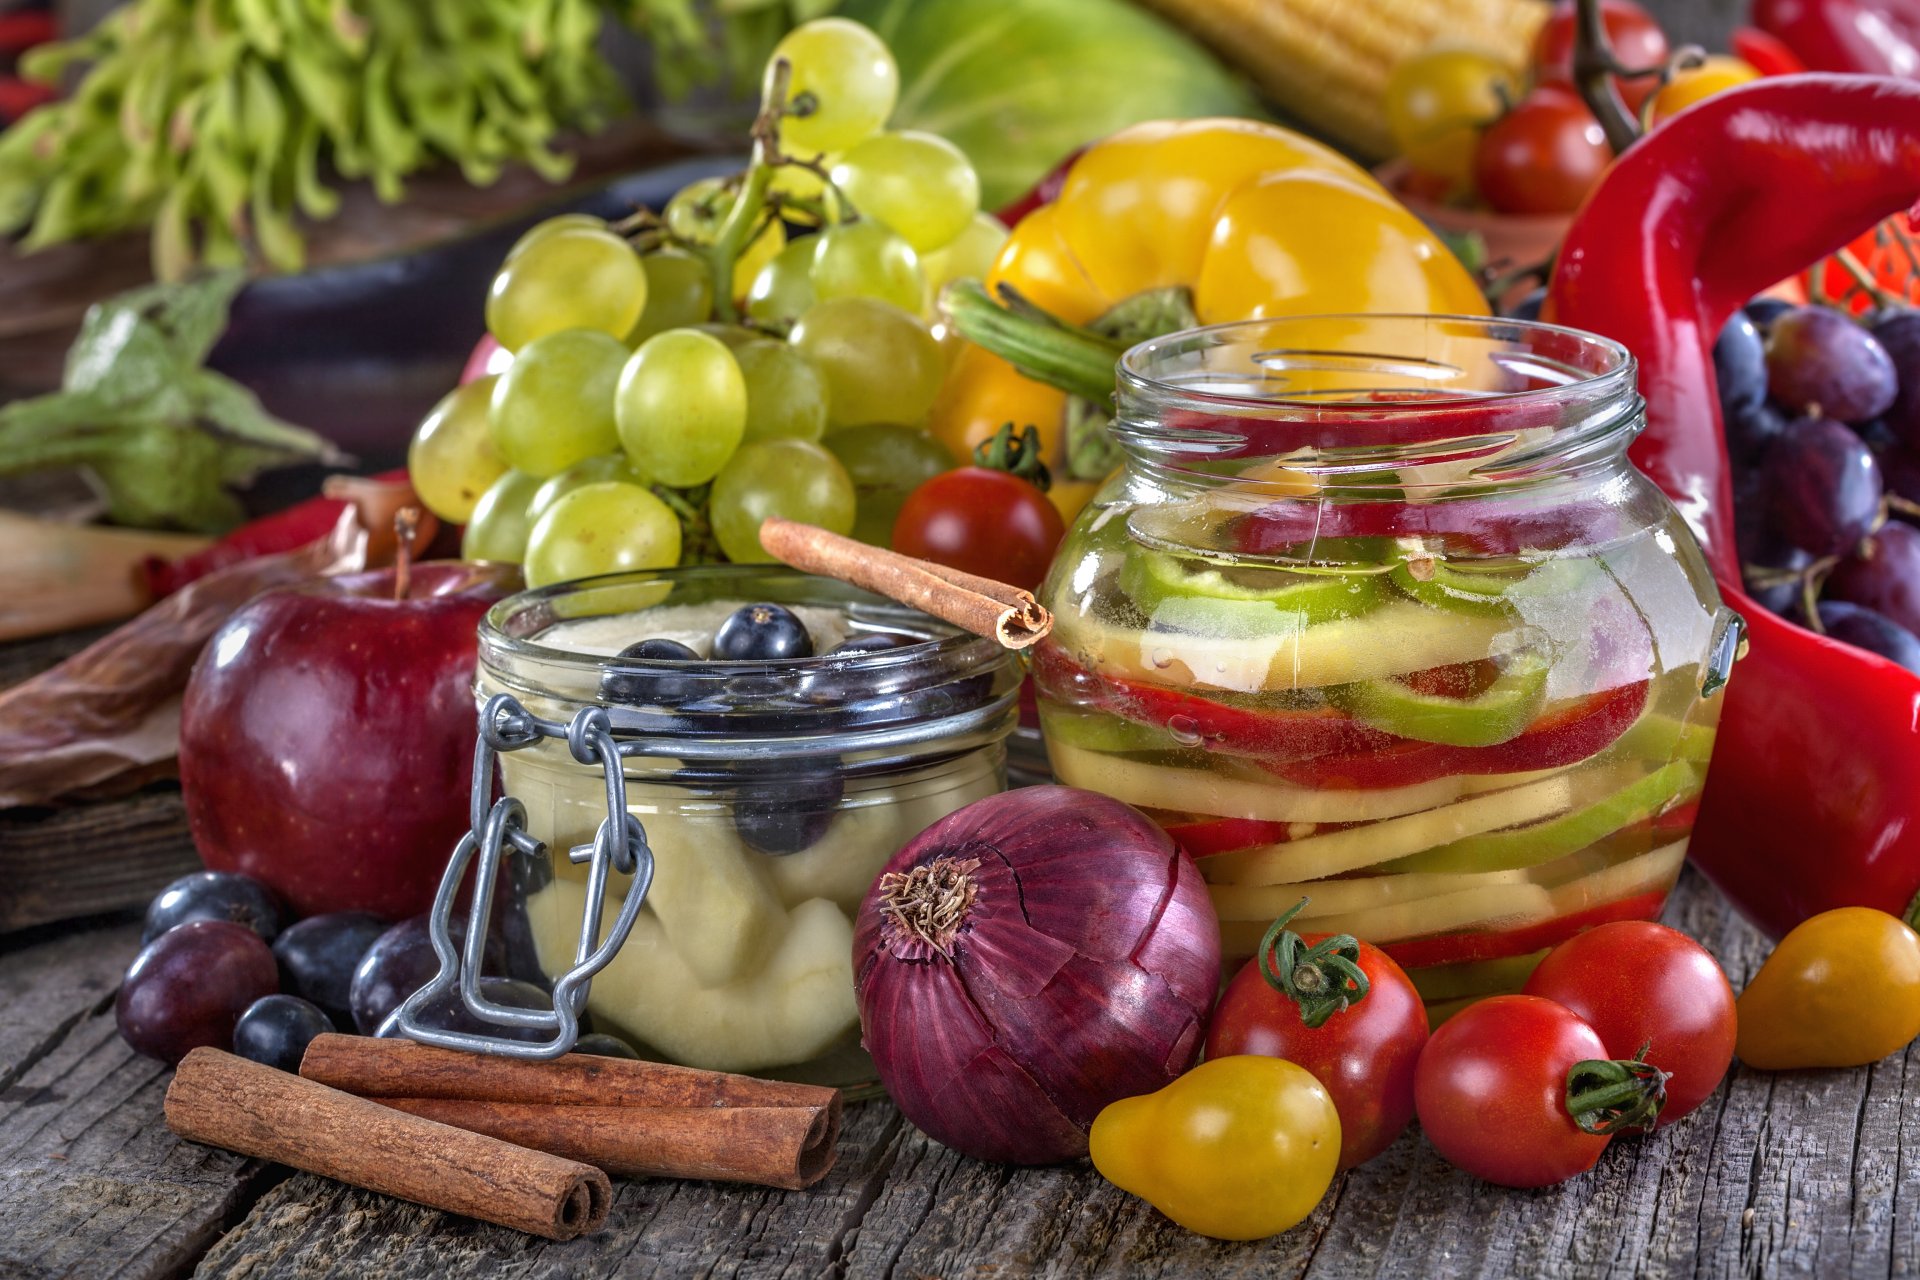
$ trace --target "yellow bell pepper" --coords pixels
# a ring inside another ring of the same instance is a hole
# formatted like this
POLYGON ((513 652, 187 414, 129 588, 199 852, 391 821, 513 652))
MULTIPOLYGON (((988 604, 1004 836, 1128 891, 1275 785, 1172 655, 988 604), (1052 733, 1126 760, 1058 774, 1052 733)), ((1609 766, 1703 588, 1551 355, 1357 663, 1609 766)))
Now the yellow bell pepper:
MULTIPOLYGON (((964 335, 993 350, 961 349, 928 425, 935 436, 963 458, 1006 423, 1037 426, 1056 483, 1055 502, 1070 519, 1113 465, 1111 454, 1076 450, 1069 419, 1076 411, 1067 387, 1089 394, 1101 380, 1101 361, 1139 340, 1191 326, 1245 319, 1351 312, 1484 315, 1487 303, 1473 278, 1438 238, 1361 168, 1329 148, 1283 128, 1243 119, 1146 122, 1091 146, 1072 166, 1058 199, 1031 212, 1013 229, 985 284, 997 296, 1004 286, 1063 324, 1091 330, 1074 374, 1036 365, 1034 353, 989 331, 1015 322, 948 295, 955 323, 964 335)), ((1111 395, 1110 366, 1103 385, 1111 395)))

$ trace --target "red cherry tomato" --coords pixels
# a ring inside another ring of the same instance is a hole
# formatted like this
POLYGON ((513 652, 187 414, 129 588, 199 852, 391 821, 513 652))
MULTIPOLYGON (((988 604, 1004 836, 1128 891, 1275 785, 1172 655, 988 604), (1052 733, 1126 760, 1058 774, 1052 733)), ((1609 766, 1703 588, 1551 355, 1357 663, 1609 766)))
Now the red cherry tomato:
MULTIPOLYGON (((1657 70, 1671 54, 1670 43, 1654 18, 1632 0, 1601 0, 1602 20, 1616 61, 1625 68, 1657 70)), ((1577 22, 1574 0, 1560 0, 1536 37, 1533 59, 1540 82, 1572 86, 1571 68, 1577 22)), ((1613 78, 1628 107, 1637 113, 1643 101, 1659 88, 1659 76, 1649 75, 1631 79, 1613 78)))
MULTIPOLYGON (((1386 1150, 1404 1129, 1414 1113, 1414 1072, 1429 1033, 1424 1005, 1402 967, 1375 947, 1362 941, 1357 962, 1369 985, 1365 995, 1315 1028, 1306 1025, 1299 1005, 1262 975, 1259 956, 1244 965, 1229 984, 1216 1009, 1206 1044, 1207 1059, 1249 1053, 1284 1058, 1305 1068, 1326 1088, 1340 1118, 1342 1145, 1339 1169, 1353 1168, 1386 1150)), ((1322 941, 1329 935, 1306 933, 1300 940, 1309 947, 1322 941)))
POLYGON ((1705 948, 1679 932, 1649 921, 1623 921, 1600 926, 1560 944, 1542 961, 1523 988, 1526 994, 1549 999, 1570 1009, 1597 1032, 1610 1058, 1630 1058, 1649 1044, 1647 1061, 1670 1073, 1658 1125, 1663 1127, 1693 1110, 1716 1090, 1730 1065, 1736 1042, 1735 997, 1722 970, 1705 948))
POLYGON ((1031 590, 1039 585, 1066 530, 1060 513, 1036 486, 1007 472, 970 465, 937 475, 912 490, 895 521, 892 547, 902 553, 1031 590))
POLYGON ((1565 1107, 1568 1071, 1579 1062, 1607 1057, 1599 1035, 1572 1011, 1551 1001, 1524 994, 1491 997, 1461 1011, 1435 1030, 1419 1060, 1415 1080, 1416 1109, 1423 1131, 1445 1160, 1484 1180, 1512 1187, 1540 1187, 1560 1183, 1592 1167, 1610 1139, 1581 1130, 1565 1107))
POLYGON ((1612 151, 1598 122, 1579 97, 1565 90, 1542 85, 1484 132, 1474 155, 1474 179, 1478 190, 1492 208, 1502 213, 1536 215, 1569 213, 1578 207, 1612 159, 1612 151))

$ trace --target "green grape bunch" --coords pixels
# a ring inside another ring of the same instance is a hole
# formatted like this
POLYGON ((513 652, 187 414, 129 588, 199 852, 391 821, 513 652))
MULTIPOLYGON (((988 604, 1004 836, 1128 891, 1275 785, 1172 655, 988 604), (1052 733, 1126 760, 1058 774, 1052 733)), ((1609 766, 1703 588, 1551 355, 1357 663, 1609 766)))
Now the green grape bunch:
POLYGON ((443 519, 468 522, 467 554, 521 561, 536 586, 586 574, 711 561, 768 561, 758 530, 773 515, 884 543, 909 490, 957 461, 922 428, 947 374, 937 294, 951 280, 985 275, 1007 230, 979 208, 980 182, 963 153, 934 135, 885 129, 899 96, 898 67, 875 33, 843 18, 806 21, 783 37, 767 57, 749 167, 726 178, 704 178, 680 190, 657 215, 643 210, 617 223, 567 213, 532 227, 507 254, 490 288, 487 327, 509 361, 492 386, 462 388, 420 426, 411 460, 418 493, 443 519), (484 410, 485 431, 463 416, 484 410))
MULTIPOLYGON (((718 70, 707 22, 691 0, 130 0, 82 37, 29 50, 20 63, 24 76, 47 84, 73 80, 71 95, 27 114, 0 136, 0 236, 21 234, 25 250, 150 226, 153 269, 160 280, 180 279, 193 265, 239 266, 255 257, 276 271, 298 271, 306 254, 297 218, 328 219, 340 204, 330 176, 367 180, 384 203, 403 199, 406 178, 439 163, 452 163, 473 185, 490 185, 508 165, 526 165, 553 182, 569 175, 573 159, 555 147, 563 131, 594 131, 625 105, 620 85, 596 46, 607 8, 652 36, 660 64, 681 81, 718 70)), ((721 26, 726 51, 760 40, 812 6, 762 0, 721 26)))

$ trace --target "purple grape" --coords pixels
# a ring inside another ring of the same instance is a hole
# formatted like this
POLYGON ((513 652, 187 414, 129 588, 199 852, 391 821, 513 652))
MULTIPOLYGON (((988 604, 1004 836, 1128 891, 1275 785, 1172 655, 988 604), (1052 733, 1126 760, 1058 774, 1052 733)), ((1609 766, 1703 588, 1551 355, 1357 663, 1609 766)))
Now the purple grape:
POLYGON ((1796 304, 1777 297, 1761 296, 1750 300, 1741 310, 1749 318, 1764 337, 1774 321, 1782 314, 1796 309, 1796 304))
POLYGON ((1767 397, 1768 371, 1765 346, 1754 323, 1744 312, 1736 311, 1722 329, 1713 347, 1713 359, 1719 398, 1724 414, 1729 417, 1759 407, 1767 397))
POLYGON ((635 1060, 640 1060, 640 1054, 626 1041, 607 1033, 593 1033, 580 1036, 572 1052, 599 1056, 635 1060))
POLYGON ((1822 627, 1829 637, 1886 658, 1915 673, 1920 673, 1920 637, 1872 610, 1840 601, 1821 601, 1817 606, 1822 627))
MULTIPOLYGON (((354 973, 350 991, 349 1006, 355 1026, 364 1035, 375 1035, 390 1013, 439 973, 439 963, 431 943, 426 915, 400 922, 382 933, 367 950, 354 973)), ((484 970, 491 972, 504 967, 505 955, 496 938, 488 936, 484 970)), ((458 913, 452 919, 450 931, 456 948, 462 947, 467 930, 467 916, 458 913)))
POLYGON ((1920 449, 1920 311, 1901 309, 1890 313, 1875 323, 1872 333, 1889 355, 1897 376, 1898 390, 1886 417, 1886 424, 1892 434, 1910 448, 1920 449))
POLYGON ((1899 448, 1900 442, 1886 416, 1882 416, 1854 425, 1853 430, 1879 459, 1899 448))
POLYGON ((1536 287, 1525 294, 1505 313, 1508 318, 1527 321, 1538 321, 1546 299, 1547 291, 1544 287, 1536 287))
POLYGON ((1725 411, 1723 423, 1730 459, 1736 467, 1751 468, 1758 464, 1773 441, 1786 432, 1790 418, 1776 403, 1764 399, 1755 404, 1725 411))
MULTIPOLYGON (((553 1033, 548 1029, 511 1027, 481 1019, 468 1010, 458 990, 442 992, 422 1008, 419 1014, 420 1025, 433 1029, 457 1031, 531 1043, 549 1040, 553 1033)), ((482 996, 496 1004, 519 1009, 550 1011, 553 1007, 551 997, 531 983, 504 977, 484 977, 479 981, 482 996)), ((399 1035, 398 1026, 390 1014, 375 1033, 386 1038, 399 1035)))
POLYGON ((233 1029, 233 1052, 241 1057, 296 1074, 307 1047, 317 1036, 334 1030, 334 1024, 326 1012, 311 1002, 293 995, 275 994, 259 998, 242 1013, 233 1029))
POLYGON ((1920 527, 1890 522, 1861 544, 1855 553, 1842 560, 1826 581, 1825 592, 1830 598, 1871 609, 1907 630, 1920 634, 1920 527))
POLYGON ((1780 571, 1797 574, 1803 573, 1813 562, 1813 556, 1796 548, 1788 548, 1780 555, 1778 563, 1763 564, 1748 560, 1745 585, 1749 595, 1763 607, 1776 614, 1789 617, 1795 616, 1803 597, 1801 581, 1797 578, 1765 585, 1756 585, 1756 570, 1769 576, 1780 571))
POLYGON ((255 1000, 275 992, 279 976, 272 952, 258 934, 244 925, 224 920, 195 920, 171 928, 145 946, 127 972, 116 998, 116 1022, 123 1039, 137 1052, 175 1064, 193 1048, 206 1045, 228 1050, 238 1018, 255 1000))
POLYGON ((1842 553, 1865 536, 1877 522, 1884 489, 1879 465, 1863 442, 1843 424, 1824 418, 1807 418, 1791 424, 1786 434, 1769 448, 1762 465, 1762 484, 1768 522, 1783 541, 1819 557, 1842 553))
POLYGON ((350 1005, 353 976, 363 956, 390 925, 367 912, 339 912, 310 917, 289 927, 274 941, 273 949, 281 968, 284 989, 325 1010, 345 1031, 353 1028, 350 1005))
POLYGON ((1848 317, 1825 307, 1809 306, 1786 313, 1774 321, 1766 342, 1770 392, 1790 409, 1848 422, 1864 421, 1884 413, 1893 403, 1899 385, 1892 358, 1871 333, 1848 317))
POLYGON ((250 929, 270 944, 277 935, 285 912, 276 896, 263 883, 239 873, 207 870, 190 874, 171 883, 150 904, 144 922, 142 943, 149 943, 171 929, 195 920, 217 920, 233 922, 250 929))

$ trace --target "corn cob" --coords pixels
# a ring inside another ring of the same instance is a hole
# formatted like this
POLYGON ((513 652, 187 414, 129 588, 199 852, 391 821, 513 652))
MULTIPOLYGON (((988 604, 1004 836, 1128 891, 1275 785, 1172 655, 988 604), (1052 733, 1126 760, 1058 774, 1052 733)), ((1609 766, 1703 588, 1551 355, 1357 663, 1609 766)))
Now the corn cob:
POLYGON ((1142 0, 1146 5, 1192 32, 1228 61, 1246 72, 1275 104, 1315 130, 1370 159, 1384 158, 1394 151, 1384 109, 1384 88, 1397 63, 1436 44, 1480 48, 1517 67, 1525 65, 1531 44, 1549 10, 1543 0, 1142 0))

